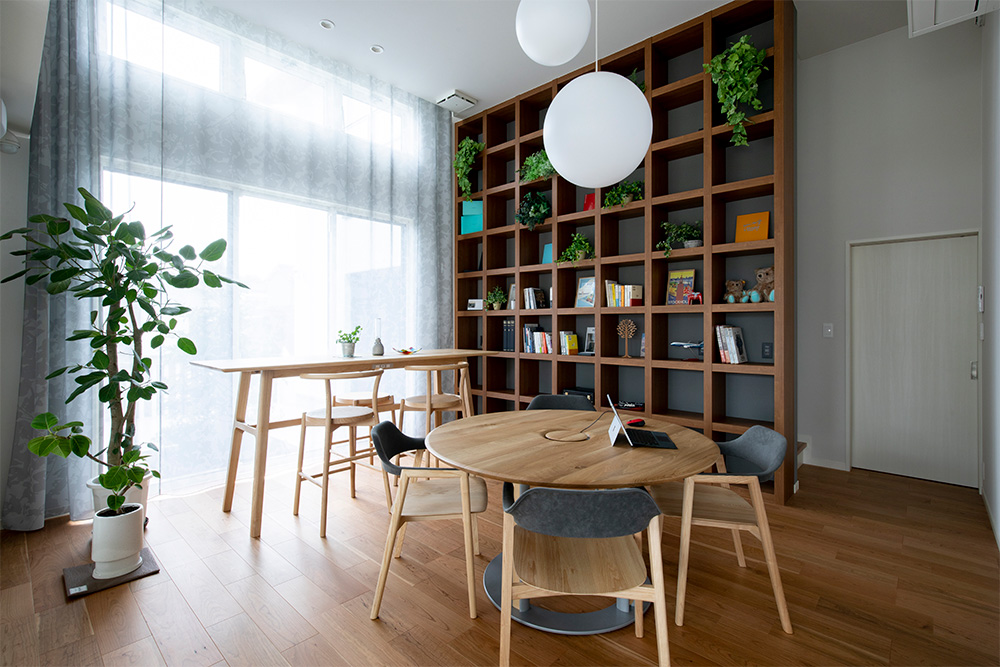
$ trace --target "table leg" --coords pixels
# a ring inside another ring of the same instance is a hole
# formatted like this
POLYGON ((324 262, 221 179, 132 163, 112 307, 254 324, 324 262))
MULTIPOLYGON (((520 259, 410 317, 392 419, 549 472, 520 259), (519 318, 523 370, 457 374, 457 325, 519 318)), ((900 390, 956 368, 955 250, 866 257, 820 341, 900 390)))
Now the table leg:
POLYGON ((243 434, 241 426, 245 425, 246 413, 248 401, 251 377, 251 372, 241 372, 239 382, 237 399, 234 417, 233 430, 229 463, 222 508, 225 513, 231 511, 235 488, 238 464, 243 434))
POLYGON ((250 535, 254 538, 260 537, 263 508, 263 499, 266 458, 269 429, 269 418, 272 384, 274 375, 273 371, 262 371, 261 374, 258 403, 258 418, 252 495, 250 535))

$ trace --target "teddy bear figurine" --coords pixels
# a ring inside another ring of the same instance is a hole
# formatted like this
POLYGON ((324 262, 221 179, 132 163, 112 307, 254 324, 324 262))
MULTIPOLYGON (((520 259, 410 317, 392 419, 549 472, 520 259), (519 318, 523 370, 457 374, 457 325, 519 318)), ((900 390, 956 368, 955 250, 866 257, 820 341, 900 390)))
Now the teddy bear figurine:
POLYGON ((758 268, 755 272, 757 283, 748 293, 750 302, 755 303, 766 301, 774 302, 774 265, 768 267, 758 268))
POLYGON ((731 304, 744 301, 745 293, 744 288, 745 284, 745 280, 726 280, 726 290, 723 296, 723 301, 731 304))

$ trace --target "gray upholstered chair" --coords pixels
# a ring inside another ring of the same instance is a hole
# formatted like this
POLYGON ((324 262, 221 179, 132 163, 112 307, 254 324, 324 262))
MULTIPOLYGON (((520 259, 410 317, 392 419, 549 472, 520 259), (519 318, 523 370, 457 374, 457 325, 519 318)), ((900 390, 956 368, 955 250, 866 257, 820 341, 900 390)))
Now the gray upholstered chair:
POLYGON ((372 620, 377 620, 392 558, 400 555, 407 522, 446 519, 461 519, 463 524, 470 617, 476 618, 476 586, 473 557, 480 552, 475 515, 487 509, 487 489, 484 480, 455 469, 418 467, 426 449, 423 439, 406 436, 391 422, 385 421, 372 428, 372 440, 385 472, 400 479, 399 489, 393 504, 381 568, 370 615, 372 620), (415 467, 398 466, 394 459, 404 452, 415 453, 415 467))
POLYGON ((544 409, 557 410, 581 410, 596 411, 593 403, 584 396, 578 395, 557 395, 541 394, 535 396, 528 405, 527 410, 540 410, 544 409))
POLYGON ((717 443, 722 454, 716 465, 720 472, 692 476, 681 482, 659 485, 649 490, 664 515, 682 518, 675 616, 675 623, 680 626, 683 621, 692 525, 732 529, 737 559, 740 567, 747 567, 739 534, 742 529, 760 539, 783 631, 790 634, 792 630, 762 496, 759 481, 772 475, 782 463, 786 449, 786 439, 778 433, 763 426, 755 425, 733 441, 717 443), (730 484, 746 485, 749 489, 751 503, 730 488, 730 484))
POLYGON ((510 665, 512 603, 520 599, 564 595, 602 596, 635 600, 636 635, 642 637, 643 600, 654 604, 656 634, 660 665, 669 665, 666 603, 661 550, 661 516, 658 508, 646 490, 637 488, 588 491, 542 488, 525 490, 515 501, 512 484, 503 483, 504 505, 500 665, 510 665), (648 529, 652 585, 646 583, 647 571, 640 548, 633 535, 648 529))

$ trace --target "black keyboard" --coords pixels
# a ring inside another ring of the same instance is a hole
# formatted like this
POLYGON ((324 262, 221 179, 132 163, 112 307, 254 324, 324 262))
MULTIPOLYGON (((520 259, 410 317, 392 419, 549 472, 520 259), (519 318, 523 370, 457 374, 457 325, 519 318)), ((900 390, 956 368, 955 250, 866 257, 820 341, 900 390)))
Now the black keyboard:
POLYGON ((672 441, 666 433, 630 428, 626 428, 625 430, 629 438, 634 446, 653 447, 659 448, 676 449, 676 445, 672 441))

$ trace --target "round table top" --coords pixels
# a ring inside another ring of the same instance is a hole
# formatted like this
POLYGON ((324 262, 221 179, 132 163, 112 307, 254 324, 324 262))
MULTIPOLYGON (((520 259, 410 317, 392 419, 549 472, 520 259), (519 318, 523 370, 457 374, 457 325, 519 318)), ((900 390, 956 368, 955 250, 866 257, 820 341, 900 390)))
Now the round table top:
POLYGON ((676 450, 628 446, 623 434, 618 437, 619 444, 612 446, 607 432, 614 415, 588 411, 530 410, 479 415, 456 420, 435 428, 426 438, 427 449, 444 463, 481 477, 533 486, 580 489, 615 488, 652 485, 678 480, 704 471, 715 462, 720 453, 716 444, 702 434, 658 418, 645 417, 646 429, 666 432, 677 446, 676 450), (589 437, 581 441, 560 441, 546 438, 545 433, 562 432, 561 437, 582 431, 589 437))

